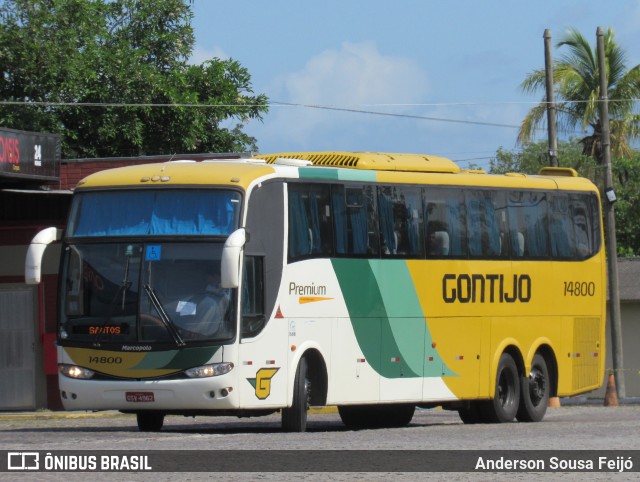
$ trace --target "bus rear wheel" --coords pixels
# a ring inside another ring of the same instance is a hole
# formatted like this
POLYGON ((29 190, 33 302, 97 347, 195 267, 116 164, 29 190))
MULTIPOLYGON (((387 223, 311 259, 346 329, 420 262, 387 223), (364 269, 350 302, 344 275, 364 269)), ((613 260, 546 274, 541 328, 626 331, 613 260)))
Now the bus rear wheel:
POLYGON ((308 369, 307 360, 303 357, 300 361, 296 373, 294 383, 293 401, 291 407, 282 409, 282 427, 285 432, 305 432, 307 424, 307 413, 310 405, 311 385, 308 375, 308 369))
POLYGON ((474 424, 482 422, 482 419, 479 406, 479 402, 469 402, 468 406, 458 409, 458 413, 460 418, 464 424, 474 424))
POLYGON ((494 397, 490 400, 482 403, 481 408, 481 417, 484 422, 493 423, 501 423, 513 421, 516 416, 519 407, 521 391, 520 390, 520 380, 516 364, 512 357, 507 353, 503 353, 499 361, 496 377, 496 383, 494 397))
POLYGON ((543 419, 547 409, 550 392, 550 383, 547 365, 543 356, 537 353, 532 360, 531 369, 528 377, 522 377, 521 382, 521 398, 516 418, 522 422, 537 422, 543 419))
POLYGON ((404 404, 400 405, 385 405, 381 406, 381 417, 383 420, 383 426, 387 428, 402 427, 409 425, 415 413, 415 405, 407 405, 404 404))
POLYGON ((365 428, 369 425, 371 417, 367 406, 338 406, 338 411, 341 419, 344 425, 352 429, 365 428))
POLYGON ((164 420, 165 415, 163 413, 151 412, 138 412, 136 415, 138 428, 142 432, 155 432, 160 431, 163 426, 164 420))

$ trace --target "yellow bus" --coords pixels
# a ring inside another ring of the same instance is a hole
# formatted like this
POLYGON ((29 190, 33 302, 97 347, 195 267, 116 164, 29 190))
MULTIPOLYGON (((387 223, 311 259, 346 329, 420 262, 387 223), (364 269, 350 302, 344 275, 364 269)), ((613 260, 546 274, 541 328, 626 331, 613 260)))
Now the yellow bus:
POLYGON ((464 423, 539 421, 544 417, 549 397, 577 395, 600 387, 604 374, 606 277, 599 195, 595 186, 571 169, 545 167, 539 175, 488 175, 479 171, 463 171, 451 160, 429 155, 333 152, 261 154, 251 159, 152 164, 113 169, 90 175, 77 185, 65 233, 50 229, 37 235, 27 254, 26 282, 38 282, 40 256, 47 243, 62 238, 58 333, 59 386, 64 408, 71 410, 116 410, 136 414, 140 431, 160 431, 166 414, 258 416, 280 411, 285 431, 305 431, 309 406, 336 406, 343 421, 349 427, 384 427, 408 425, 417 406, 457 410, 464 423))

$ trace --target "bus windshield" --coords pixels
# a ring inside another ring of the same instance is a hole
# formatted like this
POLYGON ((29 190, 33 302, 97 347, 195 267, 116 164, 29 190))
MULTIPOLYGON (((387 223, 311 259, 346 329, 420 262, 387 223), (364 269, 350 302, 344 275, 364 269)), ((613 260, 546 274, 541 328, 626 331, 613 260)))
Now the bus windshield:
POLYGON ((241 197, 238 191, 207 189, 175 190, 140 189, 136 190, 95 191, 79 193, 75 196, 71 211, 67 234, 70 237, 133 236, 192 235, 227 236, 237 228, 238 224, 241 197))
POLYGON ((232 339, 236 333, 231 314, 233 290, 220 288, 220 260, 223 246, 221 242, 130 242, 112 243, 87 243, 67 245, 64 253, 63 270, 64 275, 63 304, 59 338, 64 341, 89 342, 94 344, 151 343, 182 345, 200 341, 219 342, 232 339))

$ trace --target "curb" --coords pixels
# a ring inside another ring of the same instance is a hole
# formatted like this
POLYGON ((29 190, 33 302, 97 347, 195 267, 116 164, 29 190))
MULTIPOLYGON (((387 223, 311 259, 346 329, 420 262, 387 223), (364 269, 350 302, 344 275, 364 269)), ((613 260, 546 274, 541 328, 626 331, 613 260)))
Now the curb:
POLYGON ((6 412, 0 413, 0 421, 21 420, 33 420, 56 419, 72 419, 95 418, 113 418, 125 416, 131 416, 117 411, 85 412, 47 411, 38 411, 36 412, 6 412))
MULTIPOLYGON (((107 411, 88 412, 82 411, 53 411, 43 410, 32 412, 0 412, 0 421, 23 420, 56 419, 106 418, 129 417, 134 417, 134 414, 125 414, 115 410, 107 411)), ((587 406, 604 406, 603 399, 596 398, 576 397, 560 398, 560 408, 564 407, 587 406)), ((326 406, 322 407, 311 407, 308 412, 310 415, 325 414, 336 414, 338 411, 336 406, 326 406)), ((619 400, 619 405, 640 405, 640 398, 636 397, 623 398, 619 400)))
MULTIPOLYGON (((53 411, 43 410, 34 412, 0 412, 0 422, 4 421, 19 420, 33 420, 56 419, 72 419, 95 418, 107 418, 130 417, 135 417, 135 415, 122 413, 118 411, 100 411, 96 412, 74 411, 53 411)), ((328 414, 337 413, 337 407, 333 406, 326 406, 324 407, 311 407, 308 412, 310 415, 321 414, 328 414)))

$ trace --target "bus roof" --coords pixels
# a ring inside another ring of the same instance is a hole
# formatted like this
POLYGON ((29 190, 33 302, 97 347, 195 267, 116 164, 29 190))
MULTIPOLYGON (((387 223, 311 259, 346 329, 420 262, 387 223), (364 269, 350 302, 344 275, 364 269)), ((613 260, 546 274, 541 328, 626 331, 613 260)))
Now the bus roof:
POLYGON ((250 184, 258 178, 274 174, 276 169, 258 160, 245 159, 237 160, 216 160, 196 162, 192 161, 172 161, 163 163, 143 164, 99 171, 86 177, 78 183, 78 188, 174 185, 214 185, 218 184, 239 186, 246 190, 250 184))
POLYGON ((297 159, 310 161, 315 166, 325 166, 384 171, 438 172, 443 173, 455 173, 461 170, 453 161, 445 158, 431 155, 391 153, 365 152, 287 152, 253 156, 265 160, 270 164, 277 163, 279 159, 297 159))
POLYGON ((237 159, 201 161, 178 161, 130 166, 106 170, 89 175, 78 183, 78 189, 92 188, 136 186, 143 187, 159 186, 218 185, 238 186, 246 191, 252 183, 272 177, 364 182, 422 184, 431 184, 447 186, 465 186, 545 189, 580 190, 596 191, 595 187, 588 179, 579 177, 574 170, 566 168, 544 168, 538 176, 513 173, 502 175, 489 175, 481 171, 462 171, 452 160, 432 155, 353 152, 306 152, 298 153, 288 152, 272 154, 257 154, 254 159, 237 159))
POLYGON ((530 175, 515 173, 510 173, 503 175, 488 175, 482 170, 463 170, 452 161, 446 158, 432 155, 367 152, 347 152, 330 151, 326 152, 286 152, 270 154, 258 154, 253 157, 265 160, 269 165, 297 165, 300 169, 300 177, 323 178, 322 171, 328 172, 324 178, 332 179, 331 171, 344 172, 333 178, 344 180, 398 183, 406 183, 521 188, 580 190, 592 191, 596 189, 590 180, 578 176, 575 170, 568 168, 542 168, 539 175, 530 175), (350 174, 343 174, 347 169, 352 170, 350 174), (310 169, 318 169, 312 173, 310 169), (306 161, 305 164, 296 161, 306 161))

